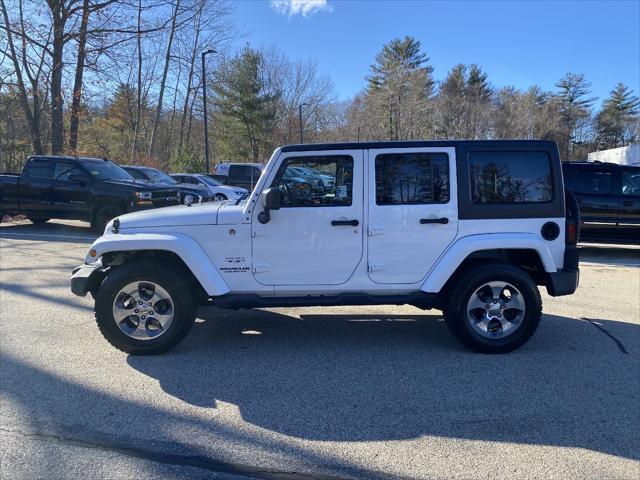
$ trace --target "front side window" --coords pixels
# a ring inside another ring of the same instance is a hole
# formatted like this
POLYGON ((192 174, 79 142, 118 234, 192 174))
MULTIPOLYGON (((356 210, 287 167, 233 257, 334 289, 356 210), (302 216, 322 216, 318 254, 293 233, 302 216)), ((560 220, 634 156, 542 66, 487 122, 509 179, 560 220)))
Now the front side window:
POLYGON ((581 169, 576 171, 571 183, 573 193, 592 194, 603 194, 608 195, 612 193, 613 176, 611 172, 607 170, 589 169, 581 169))
POLYGON ((96 180, 131 180, 134 178, 122 168, 116 164, 108 160, 101 160, 83 159, 81 162, 82 166, 89 172, 90 176, 96 180))
POLYGON ((73 174, 79 175, 83 175, 83 172, 77 167, 73 164, 69 162, 56 162, 54 169, 54 179, 58 181, 69 181, 69 176, 73 174))
POLYGON ((473 202, 477 204, 497 204, 538 203, 551 201, 553 197, 553 187, 550 158, 546 152, 500 151, 496 152, 488 151, 472 152, 469 156, 469 168, 471 192, 473 202))
POLYGON ((353 157, 346 155, 327 156, 293 157, 287 158, 280 167, 271 188, 278 188, 282 193, 283 197, 282 206, 287 207, 346 206, 350 206, 352 202, 353 188, 353 157))
POLYGON ((640 171, 634 171, 626 170, 622 172, 622 191, 623 195, 640 196, 640 171))
POLYGON ((376 184, 376 205, 396 205, 445 203, 449 201, 449 178, 448 155, 444 153, 394 153, 392 154, 383 154, 376 156, 375 164, 376 184))

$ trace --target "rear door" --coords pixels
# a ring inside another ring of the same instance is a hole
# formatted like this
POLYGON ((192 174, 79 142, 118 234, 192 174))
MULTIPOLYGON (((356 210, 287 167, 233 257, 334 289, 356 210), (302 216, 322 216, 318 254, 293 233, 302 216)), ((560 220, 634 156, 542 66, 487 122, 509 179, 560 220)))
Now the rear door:
POLYGON ((369 188, 368 237, 368 269, 371 280, 377 283, 409 284, 419 282, 424 278, 437 259, 454 239, 457 233, 458 221, 455 171, 455 148, 430 148, 410 149, 381 149, 368 151, 369 188))
POLYGON ((620 235, 628 238, 635 239, 636 243, 640 243, 640 168, 635 167, 623 167, 621 170, 621 183, 622 185, 620 198, 619 221, 618 228, 620 235))
POLYGON ((619 183, 615 169, 605 166, 577 165, 571 167, 572 172, 567 181, 569 189, 573 192, 579 204, 582 226, 581 232, 586 236, 607 236, 616 234, 618 218, 619 196, 615 194, 616 187, 619 183))
POLYGON ((33 158, 28 161, 20 180, 19 188, 20 208, 22 212, 28 215, 39 216, 48 218, 52 218, 53 214, 53 204, 51 196, 52 185, 53 161, 47 158, 33 158))

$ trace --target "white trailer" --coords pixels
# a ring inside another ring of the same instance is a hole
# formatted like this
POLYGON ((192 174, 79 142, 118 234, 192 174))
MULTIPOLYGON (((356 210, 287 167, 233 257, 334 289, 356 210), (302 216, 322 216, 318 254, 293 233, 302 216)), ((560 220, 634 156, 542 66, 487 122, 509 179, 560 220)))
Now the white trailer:
POLYGON ((596 161, 614 163, 622 165, 640 166, 640 144, 634 144, 628 146, 605 150, 594 152, 588 154, 588 161, 592 162, 596 161))

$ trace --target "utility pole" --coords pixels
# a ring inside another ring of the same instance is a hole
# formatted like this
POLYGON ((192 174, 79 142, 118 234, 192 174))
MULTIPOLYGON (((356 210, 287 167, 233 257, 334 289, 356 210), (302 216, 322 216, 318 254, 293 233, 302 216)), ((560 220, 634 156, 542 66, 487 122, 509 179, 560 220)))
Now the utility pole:
POLYGON ((310 104, 305 103, 301 103, 299 106, 299 120, 300 138, 300 142, 302 145, 303 141, 303 131, 302 112, 302 108, 303 106, 307 106, 310 104))
POLYGON ((209 150, 208 131, 207 103, 206 73, 206 69, 205 58, 207 54, 213 54, 217 53, 214 49, 209 49, 202 52, 201 56, 202 64, 201 68, 202 70, 202 87, 203 93, 204 127, 205 155, 205 165, 206 173, 210 172, 209 150))

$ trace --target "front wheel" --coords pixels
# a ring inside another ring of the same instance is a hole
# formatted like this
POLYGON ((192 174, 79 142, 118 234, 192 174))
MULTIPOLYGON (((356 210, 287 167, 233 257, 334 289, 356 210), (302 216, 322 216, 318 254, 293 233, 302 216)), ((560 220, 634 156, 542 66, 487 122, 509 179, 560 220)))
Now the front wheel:
POLYGON ((122 214, 123 213, 122 209, 114 205, 105 205, 97 210, 95 214, 92 222, 92 226, 98 234, 103 234, 107 224, 114 218, 122 214))
POLYGON ((454 286, 444 312, 445 320, 449 329, 455 337, 470 349, 483 353, 506 353, 518 348, 528 341, 537 328, 541 318, 542 302, 536 285, 528 274, 519 268, 510 265, 492 264, 475 269, 462 276, 454 286))
POLYGON ((174 271, 160 268, 151 263, 141 262, 122 266, 111 272, 102 283, 96 295, 95 309, 96 321, 101 332, 108 342, 121 351, 132 354, 157 354, 170 349, 179 343, 187 334, 194 323, 196 308, 195 301, 188 281, 174 271))
POLYGON ((225 195, 221 193, 215 193, 214 196, 214 200, 217 201, 224 201, 228 200, 228 197, 225 195))

